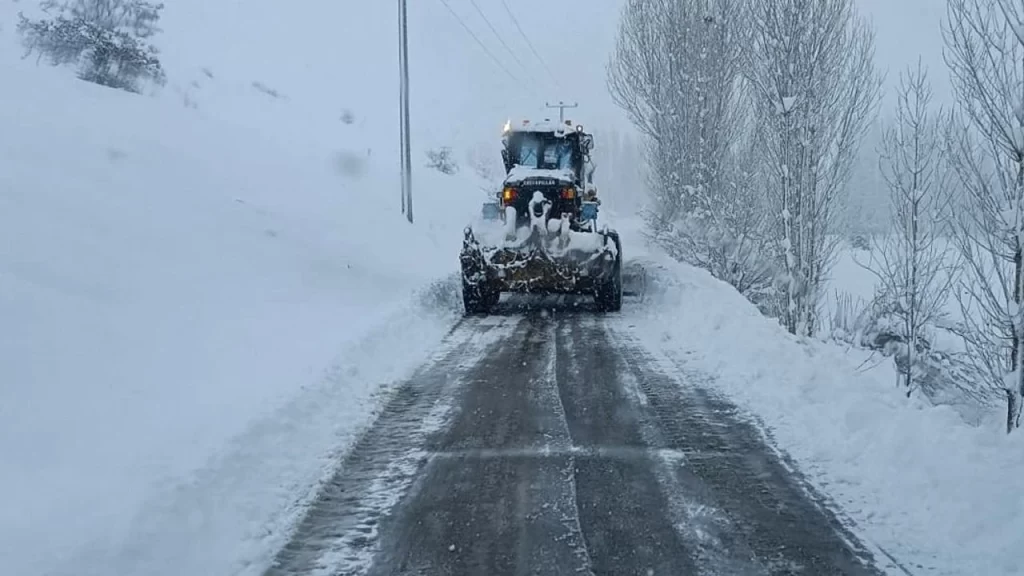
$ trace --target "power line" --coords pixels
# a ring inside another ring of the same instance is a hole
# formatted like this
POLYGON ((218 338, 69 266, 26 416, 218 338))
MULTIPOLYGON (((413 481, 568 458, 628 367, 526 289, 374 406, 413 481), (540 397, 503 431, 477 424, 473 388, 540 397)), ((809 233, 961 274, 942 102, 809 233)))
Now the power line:
POLYGON ((521 81, 504 66, 490 51, 486 46, 465 23, 451 7, 446 0, 439 0, 448 10, 452 15, 460 24, 463 28, 476 42, 491 59, 496 64, 518 85, 524 85, 521 81))
POLYGON ((540 62, 542 66, 553 80, 559 89, 563 89, 558 78, 551 70, 544 59, 535 48, 518 21, 508 4, 506 0, 500 0, 519 33, 525 41, 533 54, 540 62))
POLYGON ((530 69, 524 65, 524 64, 504 40, 501 35, 486 16, 477 3, 476 0, 470 0, 470 2, 480 16, 484 21, 501 44, 523 70, 529 75, 530 73, 530 69))

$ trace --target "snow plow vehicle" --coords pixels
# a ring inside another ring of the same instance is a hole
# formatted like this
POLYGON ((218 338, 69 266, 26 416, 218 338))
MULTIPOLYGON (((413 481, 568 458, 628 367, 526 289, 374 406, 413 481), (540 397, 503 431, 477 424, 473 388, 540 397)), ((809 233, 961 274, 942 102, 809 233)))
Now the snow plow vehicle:
POLYGON ((590 156, 594 138, 579 125, 546 121, 534 124, 527 120, 516 126, 505 123, 502 154, 506 175, 493 201, 485 203, 482 221, 476 226, 467 226, 460 256, 464 307, 467 314, 488 313, 503 293, 592 295, 600 311, 619 311, 622 301, 622 253, 619 234, 598 220, 600 200, 592 180, 594 169, 590 156))

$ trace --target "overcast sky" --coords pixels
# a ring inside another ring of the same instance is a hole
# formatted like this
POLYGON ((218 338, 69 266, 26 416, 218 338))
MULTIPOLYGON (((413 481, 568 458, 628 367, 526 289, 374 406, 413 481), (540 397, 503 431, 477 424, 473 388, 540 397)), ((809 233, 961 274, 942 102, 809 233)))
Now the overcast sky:
POLYGON ((943 41, 941 27, 945 17, 945 0, 856 0, 859 8, 871 21, 876 31, 876 63, 880 70, 887 73, 886 110, 894 106, 893 91, 899 74, 906 66, 916 64, 918 57, 928 69, 937 104, 948 104, 951 97, 946 66, 943 57, 943 41))

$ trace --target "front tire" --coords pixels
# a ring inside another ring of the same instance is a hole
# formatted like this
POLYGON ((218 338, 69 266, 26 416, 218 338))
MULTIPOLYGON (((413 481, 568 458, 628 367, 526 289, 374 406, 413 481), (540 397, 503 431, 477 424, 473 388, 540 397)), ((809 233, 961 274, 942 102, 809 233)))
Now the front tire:
POLYGON ((603 312, 617 312, 621 310, 622 304, 622 288, 621 273, 617 264, 616 270, 608 281, 598 288, 595 299, 599 310, 603 312))
POLYGON ((466 315, 487 314, 498 302, 500 298, 500 291, 490 289, 483 283, 471 284, 463 280, 463 296, 464 310, 466 315))
POLYGON ((598 287, 595 295, 595 299, 598 309, 603 312, 617 312, 621 310, 622 304, 623 287, 622 276, 622 260, 620 244, 619 240, 617 236, 612 237, 616 247, 616 257, 611 275, 598 287))

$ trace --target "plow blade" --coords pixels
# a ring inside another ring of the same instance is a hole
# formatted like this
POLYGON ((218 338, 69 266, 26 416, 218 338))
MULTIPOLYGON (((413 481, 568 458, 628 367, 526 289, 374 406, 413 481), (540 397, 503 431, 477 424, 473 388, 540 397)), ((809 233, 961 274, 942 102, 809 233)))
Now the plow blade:
POLYGON ((552 249, 541 242, 530 242, 513 248, 481 246, 468 228, 460 257, 462 268, 464 298, 467 313, 485 312, 497 302, 502 292, 534 294, 564 294, 593 295, 601 309, 612 311, 621 308, 622 282, 621 258, 618 237, 615 233, 599 234, 599 244, 578 250, 566 250, 552 249))
POLYGON ((615 259, 598 255, 588 258, 555 257, 541 250, 522 252, 503 248, 492 253, 484 265, 486 277, 503 291, 523 293, 566 294, 592 294, 599 284, 614 273, 615 259))

